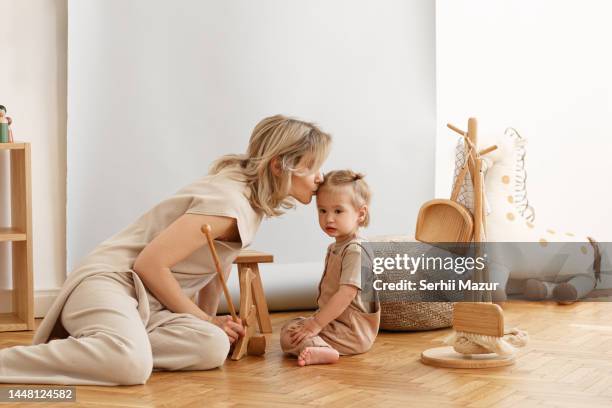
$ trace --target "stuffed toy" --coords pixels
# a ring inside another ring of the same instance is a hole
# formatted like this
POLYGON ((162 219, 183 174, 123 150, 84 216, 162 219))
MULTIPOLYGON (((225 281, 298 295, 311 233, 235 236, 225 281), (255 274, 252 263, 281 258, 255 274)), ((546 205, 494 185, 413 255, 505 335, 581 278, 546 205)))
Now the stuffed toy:
MULTIPOLYGON (((508 294, 522 293, 526 298, 534 300, 552 299, 564 304, 573 302, 583 297, 593 290, 600 279, 601 256, 597 242, 593 238, 553 226, 536 224, 535 212, 528 199, 526 182, 527 176, 525 169, 526 141, 514 129, 508 128, 497 144, 498 149, 484 157, 486 163, 485 192, 487 200, 486 239, 488 243, 504 242, 504 244, 493 244, 489 245, 494 252, 492 259, 501 266, 498 270, 506 271, 508 278, 506 290, 508 294)), ((469 191, 466 195, 469 202, 469 191)))

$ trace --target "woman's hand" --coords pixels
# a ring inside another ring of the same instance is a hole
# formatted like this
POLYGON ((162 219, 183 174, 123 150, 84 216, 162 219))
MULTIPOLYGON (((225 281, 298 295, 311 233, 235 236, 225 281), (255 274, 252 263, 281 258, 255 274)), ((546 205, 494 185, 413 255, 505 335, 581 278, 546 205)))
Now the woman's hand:
POLYGON ((231 344, 238 340, 242 336, 244 336, 245 332, 243 325, 239 322, 239 323, 234 322, 230 315, 226 315, 224 316, 213 316, 210 320, 210 322, 221 328, 227 335, 229 339, 231 344))
POLYGON ((317 322, 314 317, 310 317, 303 320, 301 325, 296 328, 290 335, 291 343, 295 346, 299 344, 304 340, 313 337, 317 335, 321 332, 322 328, 317 322))

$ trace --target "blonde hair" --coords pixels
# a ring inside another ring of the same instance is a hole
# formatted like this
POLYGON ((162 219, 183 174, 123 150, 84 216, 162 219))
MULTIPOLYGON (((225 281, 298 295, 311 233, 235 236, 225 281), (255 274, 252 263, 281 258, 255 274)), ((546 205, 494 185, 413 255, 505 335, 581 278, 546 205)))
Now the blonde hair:
POLYGON ((297 171, 296 167, 303 158, 309 159, 308 168, 313 169, 318 169, 327 157, 331 143, 331 136, 318 128, 315 124, 282 115, 275 115, 263 119, 255 127, 252 132, 246 154, 231 154, 223 156, 212 164, 209 174, 216 174, 228 167, 237 167, 245 177, 251 193, 249 198, 251 206, 256 210, 268 216, 276 216, 284 213, 280 208, 288 209, 295 207, 295 201, 288 196, 291 186, 291 175, 297 171), (280 176, 274 176, 271 167, 271 162, 276 157, 281 172, 280 176))
MULTIPOLYGON (((325 174, 323 183, 319 187, 318 192, 327 189, 332 190, 335 188, 347 186, 351 188, 352 194, 352 202, 355 208, 358 209, 365 205, 366 206, 370 206, 371 195, 371 191, 368 184, 364 179, 365 175, 348 169, 346 170, 335 170, 325 174)), ((370 218, 369 209, 366 209, 365 219, 359 225, 366 228, 370 222, 370 218)))

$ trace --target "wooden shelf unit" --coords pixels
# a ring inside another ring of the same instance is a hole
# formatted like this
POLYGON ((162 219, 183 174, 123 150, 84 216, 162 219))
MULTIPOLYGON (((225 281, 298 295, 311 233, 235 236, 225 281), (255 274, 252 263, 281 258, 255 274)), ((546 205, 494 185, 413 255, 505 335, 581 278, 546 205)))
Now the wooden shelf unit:
POLYGON ((0 313, 0 331, 34 330, 33 270, 32 265, 32 225, 31 216, 32 212, 31 191, 31 164, 30 143, 18 142, 14 143, 0 143, 0 151, 8 150, 10 163, 10 184, 11 226, 0 226, 0 242, 12 242, 12 278, 13 282, 12 313, 0 313))

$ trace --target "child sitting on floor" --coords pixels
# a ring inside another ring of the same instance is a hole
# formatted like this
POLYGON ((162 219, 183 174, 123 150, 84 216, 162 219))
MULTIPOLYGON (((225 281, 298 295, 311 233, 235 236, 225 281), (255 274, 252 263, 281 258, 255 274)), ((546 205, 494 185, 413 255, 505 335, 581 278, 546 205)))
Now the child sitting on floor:
MULTIPOLYGON (((362 253, 367 253, 360 243, 365 240, 357 235, 361 226, 367 226, 369 222, 368 208, 370 200, 369 188, 362 175, 349 170, 340 170, 327 173, 317 192, 317 201, 319 225, 328 236, 335 238, 335 242, 328 247, 323 276, 319 284, 318 310, 313 316, 306 318, 300 317, 290 321, 281 328, 280 340, 283 351, 298 357, 298 365, 325 364, 338 362, 339 355, 350 355, 363 353, 369 350, 373 344, 378 331, 380 319, 380 308, 375 298, 369 299, 362 298, 362 289, 371 289, 362 286, 362 253)), ((364 260, 370 259, 364 255, 364 260)))

